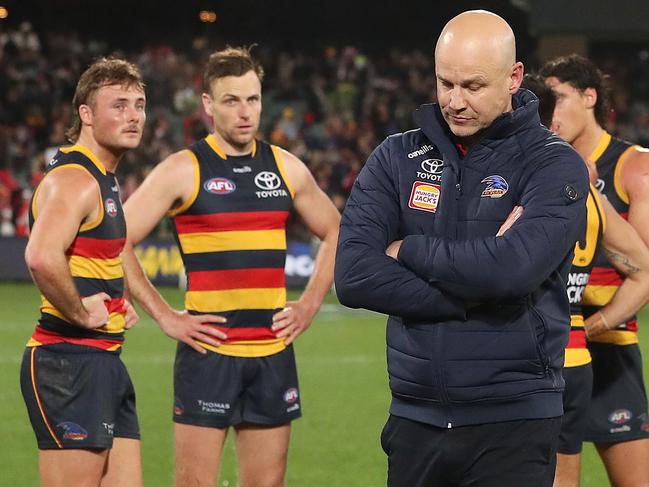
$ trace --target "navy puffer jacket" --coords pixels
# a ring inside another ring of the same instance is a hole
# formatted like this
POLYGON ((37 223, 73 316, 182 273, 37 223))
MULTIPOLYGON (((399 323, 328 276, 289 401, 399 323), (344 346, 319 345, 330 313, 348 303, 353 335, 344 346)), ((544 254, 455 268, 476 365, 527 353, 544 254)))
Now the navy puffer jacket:
POLYGON ((424 105, 414 114, 419 129, 389 137, 373 152, 355 183, 343 215, 336 260, 335 283, 340 302, 351 307, 361 307, 389 314, 387 329, 388 368, 393 399, 390 413, 441 427, 560 416, 562 412, 562 369, 570 322, 565 285, 575 242, 585 227, 588 177, 584 163, 571 147, 540 124, 537 111, 538 101, 532 93, 523 89, 513 97, 513 111, 500 116, 485 132, 480 143, 461 156, 436 105, 424 105), (525 213, 503 237, 494 236, 515 205, 522 205, 525 213), (384 254, 387 245, 403 238, 397 262, 384 254))

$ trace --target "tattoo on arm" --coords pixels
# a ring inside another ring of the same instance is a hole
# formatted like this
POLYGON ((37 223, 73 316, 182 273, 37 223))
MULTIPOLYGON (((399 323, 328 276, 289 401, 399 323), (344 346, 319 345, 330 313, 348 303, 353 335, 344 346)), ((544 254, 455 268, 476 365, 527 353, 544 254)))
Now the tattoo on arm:
POLYGON ((624 274, 632 274, 640 271, 641 269, 632 263, 626 255, 620 254, 613 251, 605 247, 604 248, 605 254, 609 261, 613 264, 624 268, 624 274))

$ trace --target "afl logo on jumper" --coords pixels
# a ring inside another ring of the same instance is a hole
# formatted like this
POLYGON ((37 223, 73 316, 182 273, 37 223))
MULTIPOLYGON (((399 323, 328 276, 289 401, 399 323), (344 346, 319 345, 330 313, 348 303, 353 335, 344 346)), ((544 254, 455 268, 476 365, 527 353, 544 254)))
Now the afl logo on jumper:
POLYGON ((117 207, 116 203, 113 199, 109 198, 105 200, 104 204, 106 213, 111 217, 115 217, 117 214, 117 207))
POLYGON ((230 180, 226 178, 212 178, 204 183, 204 189, 210 193, 215 194, 227 194, 231 193, 235 191, 236 187, 235 183, 230 180))
POLYGON ((409 207, 414 209, 426 211, 435 213, 439 202, 440 192, 440 187, 441 186, 419 181, 415 181, 412 188, 409 203, 409 207))
POLYGON ((254 181, 255 185, 263 191, 255 191, 257 198, 263 198, 287 196, 288 195, 285 189, 281 188, 281 179, 276 173, 269 171, 262 171, 255 176, 254 181))
POLYGON ((480 183, 486 183, 487 185, 485 189, 481 192, 481 197, 498 198, 502 197, 508 190, 508 184, 505 179, 501 176, 497 175, 492 175, 483 179, 480 183))

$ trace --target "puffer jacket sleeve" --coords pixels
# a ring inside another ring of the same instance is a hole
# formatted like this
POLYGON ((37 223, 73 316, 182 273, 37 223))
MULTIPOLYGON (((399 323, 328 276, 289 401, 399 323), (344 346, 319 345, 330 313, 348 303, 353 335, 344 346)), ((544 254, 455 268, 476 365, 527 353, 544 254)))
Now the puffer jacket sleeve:
POLYGON ((400 214, 398 193, 396 189, 397 174, 392 165, 390 150, 388 138, 373 153, 356 180, 342 217, 336 260, 335 273, 336 292, 341 303, 352 308, 364 308, 392 315, 416 320, 439 321, 446 319, 465 319, 466 315, 462 302, 429 285, 426 281, 385 254, 386 246, 397 238, 400 214))
POLYGON ((545 160, 524 183, 521 193, 520 203, 524 208, 523 214, 503 236, 466 240, 456 240, 423 236, 407 236, 402 243, 398 257, 400 262, 437 287, 459 297, 481 301, 500 298, 514 298, 528 295, 539 287, 560 265, 573 249, 576 241, 584 231, 586 220, 586 198, 588 194, 588 176, 584 163, 572 149, 564 150, 545 155, 545 160))

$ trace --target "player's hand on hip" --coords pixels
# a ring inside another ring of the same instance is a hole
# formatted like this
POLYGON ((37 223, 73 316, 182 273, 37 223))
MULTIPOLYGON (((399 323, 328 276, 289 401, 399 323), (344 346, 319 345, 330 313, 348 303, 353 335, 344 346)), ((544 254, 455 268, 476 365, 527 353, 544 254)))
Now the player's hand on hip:
POLYGON ((498 237, 503 236, 507 230, 509 230, 518 218, 522 215, 524 210, 522 206, 515 206, 510 213, 505 221, 501 226, 498 231, 496 235, 498 237))
POLYGON ((94 329, 99 328, 107 324, 109 319, 109 314, 106 302, 111 300, 110 296, 105 292, 101 292, 96 294, 82 298, 81 301, 88 315, 86 319, 81 323, 82 327, 89 329, 94 329))
POLYGON ((225 324, 227 320, 223 316, 209 314, 197 315, 192 315, 184 311, 171 310, 171 312, 160 320, 160 325, 163 331, 169 336, 186 344, 195 350, 200 353, 206 353, 205 348, 198 342, 202 342, 216 347, 220 346, 223 341, 227 339, 227 334, 212 325, 225 324))
POLYGON ((124 300, 124 304, 123 311, 125 314, 125 329, 129 329, 135 326, 139 320, 139 317, 135 309, 132 305, 128 300, 124 300))
POLYGON ((592 338, 611 329, 611 327, 602 311, 597 312, 587 318, 584 323, 584 326, 587 338, 592 338))
POLYGON ((309 327, 319 307, 310 306, 306 303, 301 301, 291 301, 286 303, 286 305, 283 310, 273 315, 273 321, 272 330, 278 338, 284 337, 286 346, 292 343, 295 339, 309 327))

